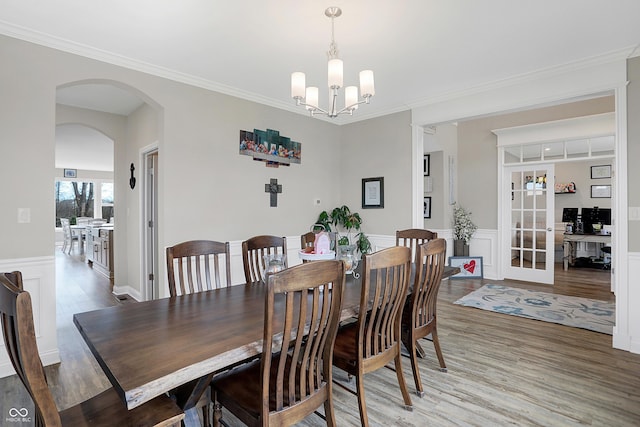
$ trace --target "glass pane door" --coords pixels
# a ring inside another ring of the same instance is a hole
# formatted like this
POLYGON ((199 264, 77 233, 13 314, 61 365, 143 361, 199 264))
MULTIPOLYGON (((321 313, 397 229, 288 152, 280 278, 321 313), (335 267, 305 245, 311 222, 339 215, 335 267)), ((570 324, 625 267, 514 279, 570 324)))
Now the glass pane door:
POLYGON ((506 176, 510 177, 506 184, 508 186, 503 194, 510 199, 505 201, 503 205, 508 211, 504 213, 505 222, 504 226, 509 230, 508 236, 509 242, 504 246, 509 248, 505 272, 505 277, 514 279, 547 283, 553 283, 554 240, 553 227, 554 222, 553 213, 553 178, 553 165, 539 165, 534 167, 530 166, 516 166, 507 168, 506 176))

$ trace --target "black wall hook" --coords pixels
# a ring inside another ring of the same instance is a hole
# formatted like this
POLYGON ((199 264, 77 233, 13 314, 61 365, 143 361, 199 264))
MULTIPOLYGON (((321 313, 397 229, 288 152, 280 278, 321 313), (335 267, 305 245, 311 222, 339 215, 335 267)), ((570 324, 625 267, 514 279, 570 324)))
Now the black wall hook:
POLYGON ((134 176, 134 172, 135 168, 134 163, 131 163, 130 167, 131 175, 129 182, 131 189, 134 189, 136 183, 136 179, 134 176))

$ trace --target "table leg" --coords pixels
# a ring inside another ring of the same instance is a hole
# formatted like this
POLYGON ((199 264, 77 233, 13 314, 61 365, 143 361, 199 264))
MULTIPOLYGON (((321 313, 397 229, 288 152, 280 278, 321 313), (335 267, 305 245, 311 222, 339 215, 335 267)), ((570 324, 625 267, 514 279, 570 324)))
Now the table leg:
POLYGON ((191 381, 179 387, 171 392, 176 398, 176 402, 179 407, 185 411, 198 407, 200 405, 205 404, 203 415, 205 427, 209 425, 209 410, 210 398, 207 393, 210 386, 211 381, 213 377, 213 372, 196 380, 191 381), (206 396, 206 402, 201 402, 201 397, 206 396))
POLYGON ((564 252, 563 255, 563 270, 566 271, 568 270, 568 266, 569 248, 569 242, 565 241, 564 240, 563 247, 564 252))

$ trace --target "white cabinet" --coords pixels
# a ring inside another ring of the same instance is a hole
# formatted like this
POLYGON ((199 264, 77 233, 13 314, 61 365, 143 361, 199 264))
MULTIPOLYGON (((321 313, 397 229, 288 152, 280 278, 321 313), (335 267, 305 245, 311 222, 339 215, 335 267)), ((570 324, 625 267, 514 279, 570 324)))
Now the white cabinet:
POLYGON ((112 282, 114 277, 113 270, 113 226, 102 226, 94 227, 88 226, 86 234, 86 243, 87 247, 86 254, 87 261, 95 270, 109 278, 112 282))

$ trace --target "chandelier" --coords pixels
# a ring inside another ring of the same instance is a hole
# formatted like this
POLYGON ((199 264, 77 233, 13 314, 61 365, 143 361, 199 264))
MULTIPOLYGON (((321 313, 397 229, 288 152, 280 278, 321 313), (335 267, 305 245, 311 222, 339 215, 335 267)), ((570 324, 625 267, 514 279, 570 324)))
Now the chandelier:
POLYGON ((360 91, 363 99, 359 100, 357 86, 349 86, 345 88, 345 106, 339 110, 337 104, 338 91, 343 85, 343 61, 338 58, 338 51, 334 36, 334 19, 342 14, 340 7, 330 7, 325 10, 325 15, 330 18, 332 27, 331 42, 327 53, 328 59, 328 82, 330 106, 327 110, 320 108, 318 104, 318 87, 306 87, 305 76, 304 72, 294 72, 291 76, 291 97, 296 100, 296 106, 304 106, 309 112, 311 116, 318 114, 324 114, 331 118, 344 114, 352 115, 359 105, 364 103, 369 104, 371 97, 375 94, 373 70, 364 70, 360 72, 360 91))

